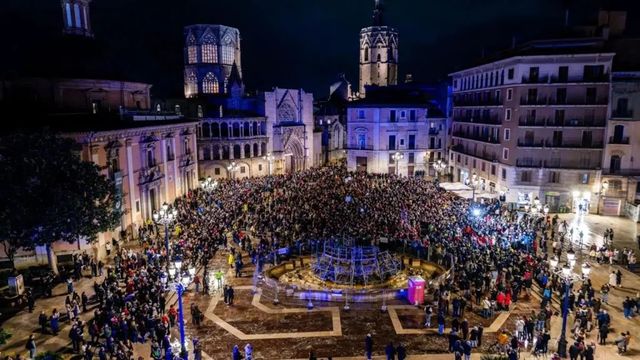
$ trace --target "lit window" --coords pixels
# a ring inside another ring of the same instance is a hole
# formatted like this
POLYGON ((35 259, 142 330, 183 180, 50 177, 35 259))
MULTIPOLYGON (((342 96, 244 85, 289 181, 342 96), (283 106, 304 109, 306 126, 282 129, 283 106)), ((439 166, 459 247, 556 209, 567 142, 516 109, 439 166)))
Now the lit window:
POLYGON ((193 45, 189 45, 191 46, 188 46, 188 63, 190 63, 192 64, 197 62, 197 46, 193 45))
POLYGON ((75 27, 80 28, 82 27, 81 21, 81 17, 79 4, 75 3, 77 4, 74 4, 74 9, 75 23, 75 27))
POLYGON ((233 46, 225 45, 226 46, 222 46, 222 63, 230 65, 233 64, 235 56, 235 50, 233 46))
POLYGON ((202 62, 205 63, 216 63, 217 61, 217 55, 216 46, 213 44, 203 44, 202 47, 202 62))
POLYGON ((211 94, 212 93, 218 93, 219 91, 219 85, 217 79, 213 73, 209 72, 205 77, 203 81, 202 87, 203 89, 203 93, 211 94))
POLYGON ((198 91, 197 84, 197 78, 194 73, 190 73, 187 77, 185 87, 186 85, 186 97, 192 97, 196 95, 198 91))

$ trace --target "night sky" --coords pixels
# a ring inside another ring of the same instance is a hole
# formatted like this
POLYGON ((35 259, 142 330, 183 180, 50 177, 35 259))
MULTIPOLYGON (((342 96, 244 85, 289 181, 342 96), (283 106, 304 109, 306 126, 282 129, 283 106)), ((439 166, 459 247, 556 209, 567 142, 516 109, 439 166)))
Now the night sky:
MULTIPOLYGON (((95 0, 91 4, 92 23, 97 42, 104 48, 105 60, 118 65, 125 79, 154 83, 154 94, 161 96, 180 96, 182 92, 183 40, 183 26, 195 23, 223 24, 239 28, 242 38, 242 63, 245 83, 248 89, 269 89, 273 86, 302 88, 315 93, 316 98, 327 96, 329 84, 336 80, 339 73, 344 72, 355 87, 358 79, 358 40, 360 28, 371 24, 372 0, 95 0)), ((484 52, 488 54, 511 45, 513 36, 519 42, 556 33, 560 30, 564 17, 563 0, 386 0, 385 22, 398 28, 400 35, 399 60, 400 79, 410 72, 416 80, 429 81, 446 79, 447 73, 470 64, 484 52)), ((0 7, 0 39, 6 50, 0 58, 0 69, 4 75, 14 73, 25 61, 19 54, 26 54, 46 63, 47 51, 53 51, 49 37, 60 35, 62 23, 60 0, 2 0, 0 7)), ((571 25, 592 23, 603 0, 574 0, 571 25)), ((640 23, 640 1, 616 1, 615 6, 631 10, 628 21, 631 32, 637 34, 640 23)))

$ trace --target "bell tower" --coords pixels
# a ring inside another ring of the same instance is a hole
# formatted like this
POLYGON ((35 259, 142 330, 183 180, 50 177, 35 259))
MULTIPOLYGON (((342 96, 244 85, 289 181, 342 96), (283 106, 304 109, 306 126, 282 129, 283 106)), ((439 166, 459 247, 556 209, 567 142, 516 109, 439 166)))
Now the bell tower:
POLYGON ((90 23, 90 2, 93 0, 61 0, 62 11, 63 15, 63 31, 65 34, 82 36, 92 38, 93 34, 90 23))
POLYGON ((383 16, 384 8, 382 0, 375 0, 373 15, 373 22, 372 26, 363 28, 360 33, 359 76, 359 97, 365 97, 365 85, 389 86, 388 85, 397 85, 398 69, 398 33, 396 29, 390 26, 384 24, 383 16))

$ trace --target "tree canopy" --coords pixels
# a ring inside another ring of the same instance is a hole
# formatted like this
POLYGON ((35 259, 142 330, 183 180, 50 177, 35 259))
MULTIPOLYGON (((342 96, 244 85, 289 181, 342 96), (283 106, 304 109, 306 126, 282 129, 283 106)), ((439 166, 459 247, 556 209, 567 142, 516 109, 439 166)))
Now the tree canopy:
POLYGON ((61 240, 73 243, 84 237, 87 241, 95 240, 99 232, 111 230, 119 224, 121 212, 116 205, 119 201, 114 182, 100 173, 101 168, 92 162, 82 161, 79 155, 81 147, 71 139, 61 137, 47 131, 21 132, 0 136, 0 237, 5 251, 12 262, 17 249, 22 248, 32 249, 36 246, 49 245, 56 241, 61 240))

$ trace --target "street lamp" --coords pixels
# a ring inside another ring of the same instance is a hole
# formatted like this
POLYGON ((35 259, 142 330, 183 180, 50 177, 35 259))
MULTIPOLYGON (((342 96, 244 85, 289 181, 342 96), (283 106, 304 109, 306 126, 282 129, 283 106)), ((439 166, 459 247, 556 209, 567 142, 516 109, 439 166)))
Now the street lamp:
POLYGON ((209 177, 201 183, 201 186, 203 190, 209 193, 213 191, 218 185, 218 182, 210 177, 209 177))
POLYGON ((442 161, 440 158, 438 161, 433 164, 433 168, 435 169, 437 177, 439 178, 441 174, 442 172, 443 174, 447 167, 447 163, 442 161))
POLYGON ((236 162, 234 161, 227 166, 227 169, 229 173, 231 179, 234 180, 235 178, 235 173, 238 169, 238 166, 236 162))
POLYGON ((475 194, 476 188, 479 182, 477 174, 474 172, 472 175, 471 180, 467 177, 465 180, 465 184, 470 187, 472 188, 472 201, 475 202, 475 194))
POLYGON ((269 175, 272 175, 272 164, 274 160, 274 156, 269 152, 262 158, 268 162, 268 171, 269 175))
POLYGON ((169 266, 170 253, 169 242, 169 225, 173 223, 176 220, 178 212, 177 209, 173 208, 168 204, 164 203, 158 211, 154 211, 153 216, 154 221, 158 224, 164 225, 165 235, 165 246, 167 262, 167 269, 169 266))
POLYGON ((173 282, 170 284, 175 287, 178 297, 179 326, 180 338, 180 358, 184 360, 188 360, 187 342, 186 339, 184 318, 183 303, 182 297, 184 293, 188 288, 194 277, 196 271, 194 267, 190 267, 185 271, 181 270, 183 265, 181 260, 176 260, 171 268, 168 269, 173 282))
POLYGON ((560 337, 558 341, 558 353, 562 358, 566 358, 567 346, 566 333, 567 321, 569 309, 569 302, 570 290, 572 283, 582 281, 587 278, 591 270, 590 265, 586 263, 581 266, 582 272, 582 277, 572 272, 572 270, 575 265, 575 253, 571 248, 567 253, 568 262, 561 269, 557 269, 559 261, 558 257, 554 257, 550 260, 550 264, 554 273, 563 281, 564 287, 564 297, 562 305, 562 328, 560 337))
POLYGON ((397 152, 393 155, 392 154, 392 159, 393 159, 396 165, 396 175, 400 176, 399 175, 399 169, 400 165, 399 161, 403 159, 404 157, 403 153, 397 152))

